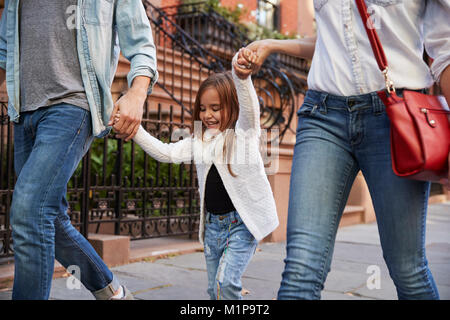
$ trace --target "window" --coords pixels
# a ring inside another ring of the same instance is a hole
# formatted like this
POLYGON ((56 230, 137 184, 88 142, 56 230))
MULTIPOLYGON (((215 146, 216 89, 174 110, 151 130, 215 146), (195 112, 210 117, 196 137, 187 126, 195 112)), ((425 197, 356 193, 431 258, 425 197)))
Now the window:
POLYGON ((279 30, 279 12, 280 12, 279 8, 279 4, 280 0, 258 0, 258 7, 257 20, 259 25, 267 28, 271 30, 279 30))

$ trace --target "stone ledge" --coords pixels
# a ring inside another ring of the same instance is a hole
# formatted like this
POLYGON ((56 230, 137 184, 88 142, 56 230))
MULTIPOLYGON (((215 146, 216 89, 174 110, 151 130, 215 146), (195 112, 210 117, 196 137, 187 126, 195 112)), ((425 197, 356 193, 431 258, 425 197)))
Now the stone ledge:
POLYGON ((446 201, 450 200, 450 193, 446 194, 440 194, 434 195, 429 197, 429 204, 442 203, 446 202, 446 201))
POLYGON ((105 263, 110 267, 119 265, 128 264, 130 257, 130 238, 127 236, 122 236, 102 234, 89 234, 88 239, 91 244, 96 251, 105 263))

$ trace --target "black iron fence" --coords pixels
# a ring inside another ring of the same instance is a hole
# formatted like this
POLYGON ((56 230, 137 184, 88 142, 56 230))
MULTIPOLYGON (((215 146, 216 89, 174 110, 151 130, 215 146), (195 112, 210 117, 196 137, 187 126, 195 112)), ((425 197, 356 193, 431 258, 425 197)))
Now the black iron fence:
POLYGON ((12 254, 11 244, 12 240, 9 218, 9 212, 15 180, 15 177, 13 165, 13 126, 9 121, 7 113, 7 104, 3 101, 0 105, 0 257, 4 256, 8 256, 12 254))

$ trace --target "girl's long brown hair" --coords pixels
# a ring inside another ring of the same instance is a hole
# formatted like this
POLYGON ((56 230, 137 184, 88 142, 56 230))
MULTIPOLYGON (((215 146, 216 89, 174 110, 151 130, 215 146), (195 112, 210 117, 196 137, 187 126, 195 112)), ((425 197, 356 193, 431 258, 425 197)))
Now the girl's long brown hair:
MULTIPOLYGON (((235 125, 237 121, 239 113, 239 104, 236 89, 230 72, 224 72, 222 73, 215 73, 209 76, 200 86, 195 99, 192 120, 192 128, 195 128, 194 123, 197 121, 201 121, 200 116, 200 101, 203 94, 207 89, 213 88, 217 90, 220 100, 221 125, 219 129, 222 133, 228 129, 234 129, 226 134, 225 141, 223 148, 224 159, 226 157, 229 172, 233 177, 237 176, 232 172, 230 163, 231 151, 227 152, 227 150, 231 150, 234 140, 234 133, 235 125)), ((203 139, 203 134, 206 129, 202 122, 202 137, 203 139)))

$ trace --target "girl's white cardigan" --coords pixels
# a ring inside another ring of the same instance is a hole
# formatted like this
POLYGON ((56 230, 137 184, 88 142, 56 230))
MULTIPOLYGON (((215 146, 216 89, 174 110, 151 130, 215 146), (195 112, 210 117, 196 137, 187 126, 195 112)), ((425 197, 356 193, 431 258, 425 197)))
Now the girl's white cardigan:
POLYGON ((271 188, 265 172, 263 163, 259 149, 261 131, 259 119, 260 115, 258 99, 250 77, 245 80, 238 79, 233 69, 232 76, 237 90, 240 107, 239 116, 236 126, 236 137, 231 168, 236 177, 231 175, 223 158, 224 133, 212 138, 206 130, 204 140, 191 136, 174 143, 164 143, 152 136, 141 127, 133 139, 147 153, 160 162, 181 163, 190 163, 193 159, 196 165, 201 203, 199 235, 199 240, 203 244, 205 218, 204 199, 206 179, 212 163, 214 163, 233 204, 248 229, 258 241, 262 239, 274 230, 279 224, 275 203, 271 188))

